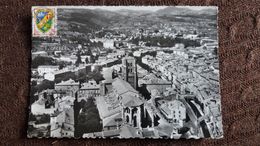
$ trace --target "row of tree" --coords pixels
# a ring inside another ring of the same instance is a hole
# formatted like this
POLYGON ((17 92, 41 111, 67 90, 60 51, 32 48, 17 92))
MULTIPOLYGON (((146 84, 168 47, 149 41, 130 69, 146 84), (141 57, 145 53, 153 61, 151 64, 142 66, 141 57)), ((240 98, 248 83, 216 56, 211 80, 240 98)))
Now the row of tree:
POLYGON ((38 56, 34 58, 31 63, 31 67, 34 68, 38 68, 38 66, 43 65, 58 65, 59 67, 59 69, 61 69, 65 67, 66 66, 71 64, 71 62, 59 61, 56 60, 50 57, 40 56, 38 56))
POLYGON ((34 103, 37 99, 38 101, 38 96, 35 96, 36 91, 37 92, 39 93, 44 90, 49 89, 54 89, 54 81, 44 80, 39 84, 37 86, 37 82, 36 81, 32 81, 30 91, 30 104, 34 103))
POLYGON ((102 131, 102 125, 100 121, 101 121, 98 111, 98 110, 94 102, 94 100, 93 98, 89 98, 87 101, 83 100, 81 101, 79 105, 81 109, 81 111, 78 115, 78 117, 75 117, 77 122, 76 126, 75 127, 75 137, 82 137, 84 133, 89 133, 102 131))
MULTIPOLYGON (((85 62, 86 64, 91 63, 95 63, 98 58, 98 56, 94 56, 92 53, 86 53, 91 56, 89 57, 90 58, 86 57, 85 62)), ((83 63, 81 57, 82 54, 81 54, 79 50, 76 55, 77 57, 77 59, 75 63, 76 66, 80 66, 78 65, 83 63)))
POLYGON ((175 38, 162 36, 144 36, 140 37, 132 38, 131 43, 138 45, 139 45, 139 42, 145 42, 145 45, 149 47, 151 46, 168 47, 173 47, 177 44, 184 44, 185 47, 196 47, 200 46, 200 42, 199 42, 195 40, 186 39, 179 37, 175 38))

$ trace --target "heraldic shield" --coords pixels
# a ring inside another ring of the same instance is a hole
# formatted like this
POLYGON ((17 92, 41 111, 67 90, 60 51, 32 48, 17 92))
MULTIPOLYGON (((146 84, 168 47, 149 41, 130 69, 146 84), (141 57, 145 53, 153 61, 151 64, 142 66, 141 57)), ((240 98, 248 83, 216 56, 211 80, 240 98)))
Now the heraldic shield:
POLYGON ((38 9, 37 11, 36 9, 34 16, 35 16, 37 29, 43 33, 45 33, 49 31, 52 27, 54 24, 54 13, 53 9, 38 9))

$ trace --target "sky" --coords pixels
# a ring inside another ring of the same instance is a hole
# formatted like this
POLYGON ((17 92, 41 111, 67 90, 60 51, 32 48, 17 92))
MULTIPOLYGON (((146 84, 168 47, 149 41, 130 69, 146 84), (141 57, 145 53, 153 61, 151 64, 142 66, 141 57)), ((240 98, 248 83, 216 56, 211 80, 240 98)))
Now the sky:
MULTIPOLYGON (((143 10, 156 11, 160 9, 163 9, 169 6, 89 6, 85 8, 92 9, 98 9, 96 8, 107 10, 114 11, 122 9, 135 10, 143 10)), ((200 10, 210 8, 215 8, 217 7, 198 6, 176 6, 181 8, 184 7, 182 8, 188 7, 189 9, 196 10, 200 10)))
MULTIPOLYGON (((156 11, 160 9, 163 9, 169 6, 57 6, 60 8, 73 8, 78 9, 78 8, 95 9, 100 9, 112 11, 115 11, 123 9, 134 10, 139 10, 152 11, 156 11)), ((217 7, 213 6, 175 6, 181 8, 183 7, 188 8, 194 10, 201 10, 210 8, 215 9, 217 9, 217 7)))

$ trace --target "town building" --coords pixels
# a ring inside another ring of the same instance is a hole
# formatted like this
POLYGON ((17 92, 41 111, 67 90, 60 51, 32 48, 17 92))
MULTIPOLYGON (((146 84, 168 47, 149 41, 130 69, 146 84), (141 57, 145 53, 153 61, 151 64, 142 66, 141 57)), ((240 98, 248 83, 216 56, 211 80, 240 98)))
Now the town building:
POLYGON ((69 80, 60 82, 61 83, 56 83, 55 86, 55 90, 60 91, 66 91, 67 93, 68 94, 72 96, 73 97, 77 96, 75 95, 77 91, 78 91, 80 87, 80 83, 78 82, 73 81, 75 80, 69 79, 69 80))
POLYGON ((138 81, 139 86, 145 88, 147 91, 151 93, 152 90, 155 89, 161 94, 162 94, 168 89, 166 88, 170 88, 172 87, 172 83, 168 81, 164 80, 161 79, 157 77, 153 74, 148 74, 138 81))
POLYGON ((47 57, 48 55, 49 54, 45 51, 39 51, 35 52, 32 52, 32 59, 33 59, 39 56, 43 57, 47 57))
POLYGON ((51 126, 50 131, 50 136, 53 137, 58 137, 56 138, 63 137, 74 137, 74 130, 75 132, 74 123, 74 112, 73 108, 68 108, 70 109, 65 109, 65 110, 60 112, 58 111, 52 115, 51 114, 50 122, 51 126))
POLYGON ((31 106, 31 111, 33 115, 39 115, 48 114, 52 114, 55 110, 56 109, 55 102, 55 97, 53 95, 55 91, 51 89, 46 89, 48 90, 45 90, 37 94, 36 96, 38 96, 38 100, 34 102, 31 106))
MULTIPOLYGON (((104 90, 108 90, 106 95, 104 96, 96 97, 97 109, 98 107, 99 114, 103 122, 103 129, 108 130, 119 129, 121 125, 128 124, 126 125, 131 125, 132 127, 141 128, 141 107, 143 104, 143 100, 142 102, 141 97, 137 91, 127 82, 121 79, 117 78, 112 81, 112 84, 107 88, 109 89, 102 89, 104 90)), ((106 88, 103 84, 101 87, 106 88)))
POLYGON ((82 84, 81 87, 78 92, 78 95, 77 99, 78 97, 77 101, 80 102, 82 100, 88 101, 86 100, 89 98, 93 98, 99 96, 100 96, 100 85, 95 82, 97 81, 92 80, 90 81, 89 81, 85 83, 82 84))
POLYGON ((44 74, 51 73, 52 73, 59 70, 59 66, 53 65, 42 65, 38 66, 37 70, 39 75, 42 76, 44 76, 44 74))
POLYGON ((178 100, 166 101, 168 100, 158 100, 159 108, 167 120, 171 123, 173 123, 173 126, 177 128, 180 128, 184 126, 184 121, 186 118, 186 108, 182 102, 178 100))

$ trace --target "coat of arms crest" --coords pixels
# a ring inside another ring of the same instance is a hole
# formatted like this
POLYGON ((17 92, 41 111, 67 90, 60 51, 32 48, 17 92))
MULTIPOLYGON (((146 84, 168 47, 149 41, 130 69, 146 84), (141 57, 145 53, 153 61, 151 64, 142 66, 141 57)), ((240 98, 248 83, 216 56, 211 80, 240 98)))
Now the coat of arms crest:
POLYGON ((56 13, 54 8, 33 8, 33 36, 52 36, 56 35, 57 31, 56 32, 56 27, 55 25, 56 21, 55 16, 56 18, 56 13))

